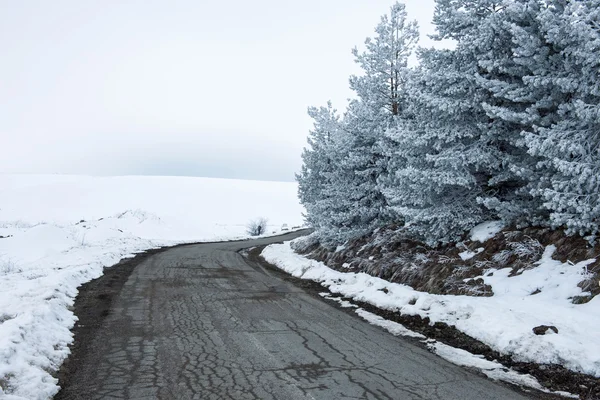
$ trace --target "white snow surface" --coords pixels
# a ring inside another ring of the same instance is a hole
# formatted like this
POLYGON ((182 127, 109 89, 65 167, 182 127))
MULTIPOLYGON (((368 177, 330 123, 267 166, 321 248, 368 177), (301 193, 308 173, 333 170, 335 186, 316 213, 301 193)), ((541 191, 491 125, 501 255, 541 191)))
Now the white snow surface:
POLYGON ((509 277, 510 268, 486 271, 481 278, 493 288, 494 295, 490 297, 436 295, 417 291, 408 286, 387 281, 364 273, 339 272, 331 269, 322 263, 294 253, 289 242, 267 246, 262 254, 266 260, 294 276, 319 282, 333 293, 337 293, 349 298, 369 303, 383 309, 399 311, 403 314, 429 317, 432 323, 441 322, 451 325, 470 336, 479 340, 503 354, 513 355, 519 361, 560 364, 572 370, 600 377, 600 299, 596 297, 586 304, 574 305, 568 298, 583 294, 577 284, 586 277, 590 260, 573 265, 552 259, 554 246, 547 247, 536 268, 530 269, 517 276, 509 277), (560 330, 558 334, 536 336, 531 329, 540 325, 554 325, 560 330), (537 289, 542 291, 532 296, 537 289))
POLYGON ((68 355, 68 345, 73 341, 70 329, 76 321, 71 309, 79 285, 102 275, 103 268, 115 264, 121 259, 151 248, 188 242, 226 240, 248 237, 244 228, 248 221, 257 217, 269 218, 269 233, 280 233, 279 226, 302 226, 302 209, 297 198, 296 183, 177 177, 96 177, 40 175, 0 175, 0 237, 0 268, 0 398, 21 399, 49 399, 58 391, 57 380, 51 375, 68 355))
POLYGON ((486 360, 483 356, 473 354, 467 351, 449 346, 440 342, 431 339, 426 341, 429 350, 450 362, 462 366, 475 368, 481 371, 489 378, 495 380, 500 380, 521 386, 533 388, 547 393, 551 393, 571 398, 579 398, 579 396, 563 391, 557 391, 553 392, 546 389, 532 376, 528 374, 522 374, 510 369, 508 369, 498 362, 486 360))
POLYGON ((408 329, 401 324, 397 323, 393 321, 387 320, 375 314, 369 312, 360 308, 355 311, 360 317, 364 319, 368 322, 373 325, 379 326, 385 329, 391 333, 396 336, 404 336, 422 339, 426 338, 423 335, 408 329))
POLYGON ((472 258, 476 255, 484 251, 484 248, 481 247, 477 249, 476 250, 475 252, 467 250, 462 252, 458 254, 460 258, 464 261, 468 260, 472 258))
POLYGON ((480 224, 471 229, 470 234, 470 240, 475 241, 484 242, 493 237, 502 230, 505 226, 502 221, 488 221, 480 224))

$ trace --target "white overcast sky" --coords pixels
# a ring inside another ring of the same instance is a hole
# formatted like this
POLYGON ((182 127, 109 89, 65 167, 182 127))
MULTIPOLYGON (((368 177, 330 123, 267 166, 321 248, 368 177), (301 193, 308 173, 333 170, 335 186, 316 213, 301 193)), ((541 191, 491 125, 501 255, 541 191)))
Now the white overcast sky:
MULTIPOLYGON (((52 173, 106 175, 186 175, 269 180, 293 180, 301 164, 300 155, 312 122, 305 113, 308 105, 324 105, 330 98, 338 109, 345 108, 347 98, 353 95, 348 88, 348 75, 358 72, 350 51, 355 45, 361 46, 367 36, 371 36, 380 16, 388 11, 393 0, 279 0, 229 1, 183 0, 15 1, 3 0, 0 6, 0 173, 52 173)), ((408 17, 419 21, 423 46, 431 46, 433 0, 407 0, 408 17)))

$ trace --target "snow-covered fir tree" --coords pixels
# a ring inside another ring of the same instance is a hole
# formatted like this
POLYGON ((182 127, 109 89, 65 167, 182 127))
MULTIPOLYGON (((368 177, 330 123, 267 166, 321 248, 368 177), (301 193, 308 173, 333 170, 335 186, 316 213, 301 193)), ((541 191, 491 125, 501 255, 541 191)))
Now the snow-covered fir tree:
MULTIPOLYGON (((431 244, 454 241, 466 230, 486 218, 497 217, 498 210, 490 210, 490 197, 495 197, 497 205, 514 197, 515 188, 526 184, 518 181, 510 170, 513 147, 508 147, 510 131, 494 125, 494 121, 482 106, 492 96, 477 79, 482 70, 479 59, 496 55, 503 57, 502 38, 494 38, 493 26, 501 17, 502 7, 493 2, 485 0, 438 0, 434 17, 437 32, 436 39, 452 39, 456 44, 454 49, 422 49, 419 53, 420 67, 415 70, 409 83, 411 96, 409 116, 388 132, 388 136, 397 143, 393 161, 395 178, 386 184, 385 194, 395 210, 406 218, 408 231, 431 244), (497 40, 497 48, 491 47, 487 40, 497 40)), ((525 149, 520 149, 521 154, 527 154, 525 149)))
POLYGON ((307 222, 317 230, 325 228, 334 222, 327 217, 335 212, 337 204, 337 193, 335 189, 337 179, 339 179, 339 159, 343 156, 337 151, 341 133, 341 122, 339 116, 329 101, 327 107, 310 107, 308 113, 315 123, 308 136, 308 146, 304 150, 302 156, 303 163, 301 172, 295 176, 299 184, 299 197, 307 212, 305 216, 307 222))
MULTIPOLYGON (((366 40, 364 53, 353 48, 353 54, 364 72, 359 76, 351 76, 350 85, 358 97, 351 101, 342 121, 338 123, 339 134, 330 152, 342 156, 336 159, 335 173, 331 175, 330 184, 337 199, 329 210, 316 205, 324 204, 325 198, 308 198, 302 193, 310 191, 306 187, 311 185, 308 172, 304 170, 297 178, 301 187, 301 200, 307 209, 307 220, 331 237, 341 241, 367 232, 390 221, 394 218, 378 183, 378 178, 387 173, 387 158, 383 148, 385 139, 384 132, 397 115, 401 114, 404 102, 408 58, 418 39, 417 22, 408 22, 404 4, 396 3, 391 7, 390 14, 383 16, 375 31, 375 37, 366 40)), ((304 154, 305 161, 313 156, 313 150, 307 149, 304 154)), ((326 203, 332 203, 329 197, 326 203)))
POLYGON ((547 57, 554 61, 552 68, 540 69, 530 80, 532 86, 551 85, 555 92, 560 93, 563 101, 557 105, 555 113, 557 117, 548 124, 542 124, 532 133, 527 136, 527 143, 532 154, 543 157, 543 161, 539 163, 542 175, 534 193, 541 196, 550 212, 551 224, 555 227, 566 227, 569 233, 578 233, 594 239, 600 230, 600 0, 588 0, 572 2, 562 0, 549 0, 537 17, 551 50, 547 57))
POLYGON ((413 69, 407 68, 407 60, 417 38, 416 24, 408 23, 404 6, 396 2, 388 16, 382 18, 373 39, 367 39, 364 52, 352 51, 364 74, 350 77, 350 85, 357 95, 340 119, 330 107, 310 110, 315 126, 303 157, 305 164, 299 178, 301 200, 307 209, 307 220, 332 242, 340 242, 388 223, 405 223, 404 231, 432 245, 453 241, 483 219, 502 219, 508 223, 550 225, 593 237, 600 231, 600 0, 437 0, 434 21, 437 30, 436 39, 452 39, 456 45, 451 49, 419 49, 420 66, 413 69))
POLYGON ((355 60, 360 66, 363 71, 363 75, 350 77, 350 86, 367 108, 376 111, 383 109, 387 110, 389 115, 398 115, 401 111, 401 104, 406 95, 406 86, 408 67, 408 59, 412 53, 419 37, 418 28, 416 21, 408 21, 406 9, 404 4, 396 2, 391 8, 389 15, 384 15, 375 30, 377 36, 365 39, 365 51, 361 52, 356 47, 352 50, 355 60))
POLYGON ((449 241, 484 218, 484 208, 477 203, 477 198, 481 193, 475 172, 480 164, 487 161, 483 149, 478 146, 479 131, 478 126, 482 115, 478 108, 477 93, 474 89, 472 63, 464 63, 457 59, 453 50, 433 50, 420 51, 421 67, 415 72, 410 84, 411 94, 408 113, 388 131, 388 136, 396 145, 390 164, 391 179, 386 182, 384 192, 389 202, 397 213, 405 217, 407 231, 431 244, 449 241))

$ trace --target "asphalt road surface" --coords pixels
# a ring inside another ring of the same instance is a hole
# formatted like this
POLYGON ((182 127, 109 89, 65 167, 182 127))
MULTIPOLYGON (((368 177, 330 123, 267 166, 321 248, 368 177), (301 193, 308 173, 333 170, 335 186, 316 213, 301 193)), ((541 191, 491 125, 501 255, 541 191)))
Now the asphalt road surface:
POLYGON ((57 399, 327 399, 522 399, 523 394, 445 361, 408 340, 396 337, 282 279, 267 269, 246 261, 237 251, 244 248, 290 239, 298 234, 290 234, 284 237, 248 241, 182 246, 148 256, 131 270, 120 286, 113 277, 109 285, 117 284, 113 298, 96 326, 83 337, 76 333, 76 339, 88 343, 75 352, 76 359, 67 361, 67 375, 61 377, 62 389, 57 399))

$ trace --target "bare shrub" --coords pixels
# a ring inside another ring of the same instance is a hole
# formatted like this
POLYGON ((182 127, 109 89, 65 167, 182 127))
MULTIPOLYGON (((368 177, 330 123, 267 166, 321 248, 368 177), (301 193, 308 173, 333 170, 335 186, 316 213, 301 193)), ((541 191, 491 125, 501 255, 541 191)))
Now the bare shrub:
POLYGON ((507 265, 509 261, 513 254, 513 251, 505 249, 504 249, 493 255, 492 260, 502 267, 507 265))
POLYGON ((457 259, 455 258, 444 255, 440 255, 438 258, 438 263, 443 264, 448 264, 457 261, 457 259))
POLYGON ((475 268, 482 269, 494 268, 496 266, 493 261, 487 260, 476 260, 474 264, 475 268))
POLYGON ((258 219, 252 220, 248 223, 246 227, 246 231, 249 235, 254 236, 259 236, 265 233, 267 229, 267 225, 268 219, 264 217, 259 217, 258 219))
POLYGON ((525 258, 529 259, 534 260, 538 258, 542 255, 544 248, 539 241, 528 236, 525 236, 524 240, 517 242, 507 242, 508 246, 511 247, 512 251, 520 258, 525 258))
POLYGON ((18 273, 22 272, 22 271, 12 259, 8 258, 6 259, 0 259, 0 275, 6 275, 14 273, 18 273))

